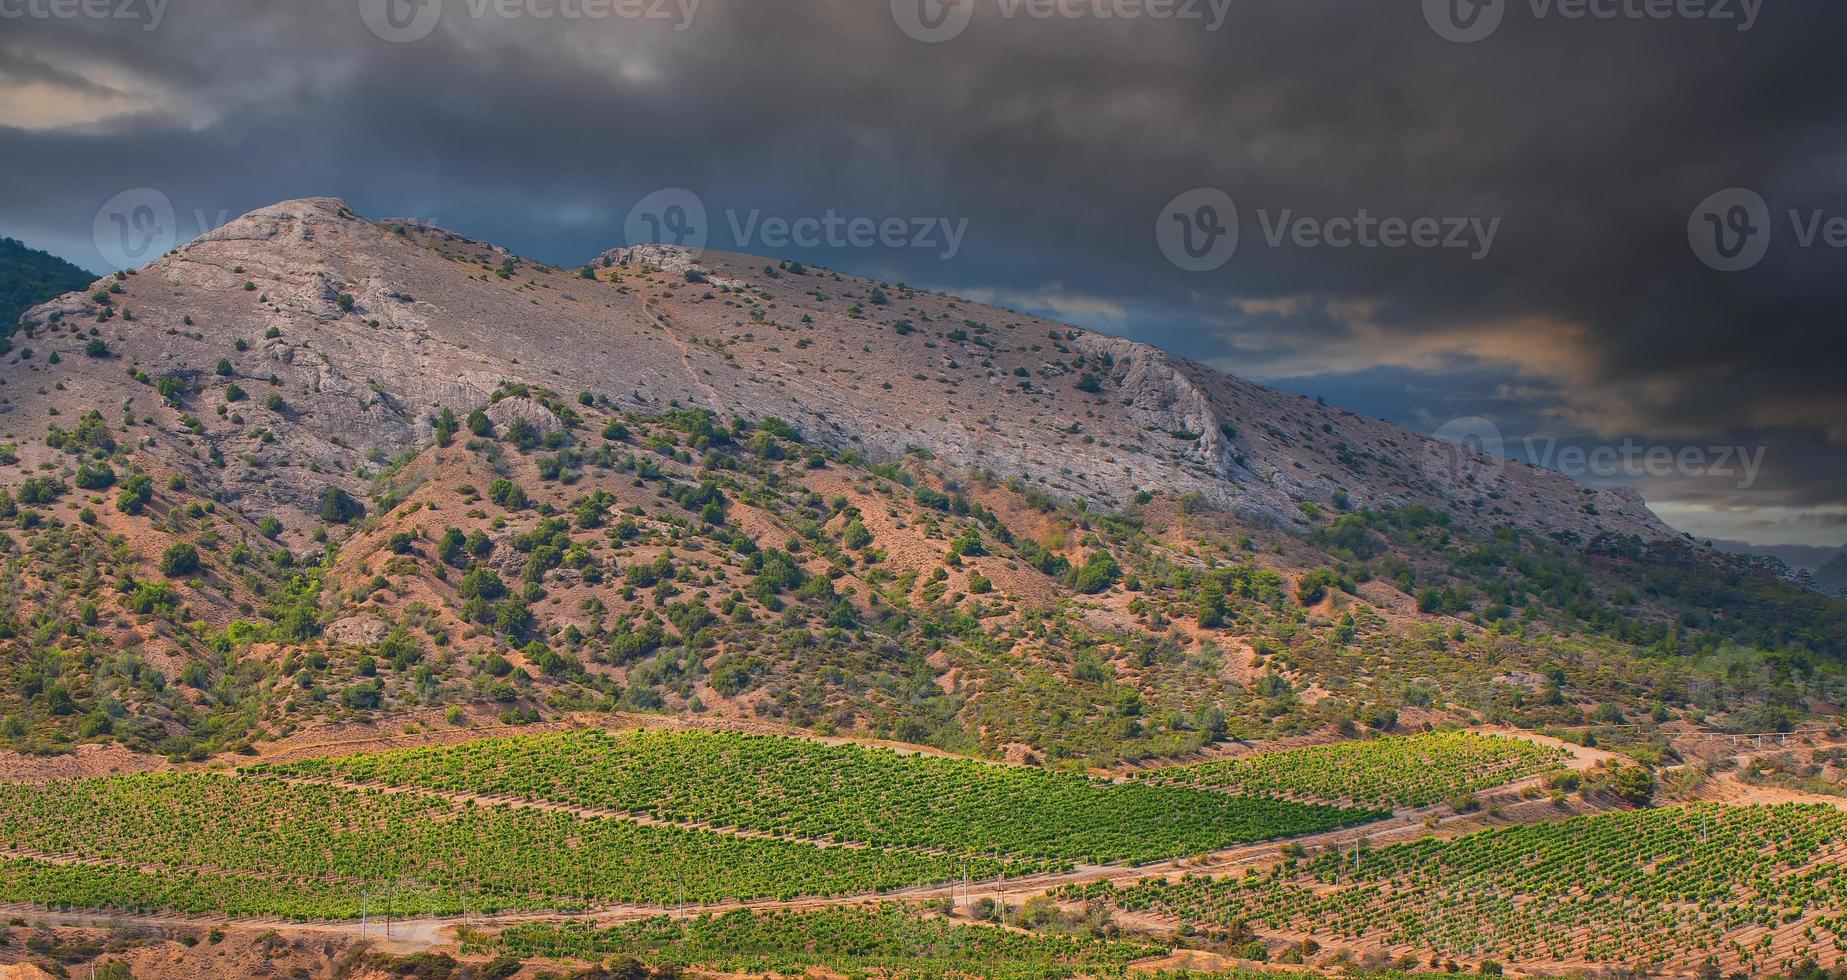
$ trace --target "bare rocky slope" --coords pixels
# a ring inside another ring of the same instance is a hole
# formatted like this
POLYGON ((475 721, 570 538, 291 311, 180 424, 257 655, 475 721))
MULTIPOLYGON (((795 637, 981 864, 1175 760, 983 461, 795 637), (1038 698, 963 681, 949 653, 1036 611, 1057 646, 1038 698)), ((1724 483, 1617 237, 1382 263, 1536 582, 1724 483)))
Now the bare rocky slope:
MULTIPOLYGON (((1193 495, 1278 526, 1306 526, 1301 501, 1365 508, 1424 503, 1479 531, 1509 524, 1587 542, 1603 531, 1654 539, 1673 535, 1632 492, 1590 490, 1552 471, 1488 459, 1396 426, 1249 383, 1142 344, 937 294, 732 254, 650 246, 611 250, 584 270, 552 268, 414 221, 367 222, 338 199, 288 201, 250 213, 135 272, 28 311, 27 323, 92 324, 104 310, 102 289, 121 286, 102 336, 116 357, 85 357, 86 334, 53 330, 31 342, 39 356, 7 364, 4 430, 30 452, 47 425, 93 407, 110 416, 149 410, 156 397, 125 368, 195 384, 226 360, 232 377, 264 380, 235 415, 202 412, 181 466, 250 513, 275 513, 299 527, 328 480, 362 492, 361 470, 429 441, 436 411, 484 408, 503 381, 599 395, 623 410, 706 407, 722 418, 786 418, 812 440, 885 461, 921 447, 947 468, 1022 478, 1049 495, 1115 509, 1143 490, 1193 495), (261 404, 273 389, 284 402, 272 411, 261 404), (221 472, 205 461, 214 450, 227 461, 221 472)), ((548 427, 549 411, 530 404, 494 406, 548 427)))

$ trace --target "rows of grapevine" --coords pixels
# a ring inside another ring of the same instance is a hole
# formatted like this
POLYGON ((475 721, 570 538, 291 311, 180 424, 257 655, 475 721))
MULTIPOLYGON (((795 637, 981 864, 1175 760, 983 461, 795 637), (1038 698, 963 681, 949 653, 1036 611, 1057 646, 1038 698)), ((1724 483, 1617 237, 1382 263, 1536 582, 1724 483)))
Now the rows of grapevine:
POLYGON ((94 909, 146 914, 168 912, 244 917, 273 916, 294 921, 359 918, 363 911, 378 919, 386 916, 452 915, 489 910, 542 911, 570 903, 538 901, 529 897, 505 896, 494 899, 412 881, 362 883, 306 876, 274 876, 169 868, 153 871, 122 864, 63 863, 23 858, 0 858, 0 901, 25 903, 59 910, 94 909))
POLYGON ((1424 806, 1561 767, 1565 750, 1514 737, 1462 731, 1444 731, 1314 746, 1137 773, 1140 779, 1160 785, 1208 787, 1321 800, 1349 800, 1363 804, 1409 807, 1424 806))
POLYGON ((608 731, 588 730, 498 739, 253 768, 248 771, 463 792, 501 794, 677 820, 881 846, 924 847, 960 854, 996 853, 1040 860, 1102 862, 1144 861, 1366 822, 1384 815, 1374 811, 1238 796, 1192 788, 1110 783, 1074 774, 894 752, 886 749, 714 731, 608 731))
POLYGON ((735 912, 675 921, 664 917, 605 929, 583 923, 537 923, 510 928, 481 943, 481 948, 521 955, 597 960, 627 955, 653 966, 697 967, 740 975, 801 975, 815 969, 838 975, 862 976, 873 970, 888 978, 973 976, 1026 979, 1078 976, 1120 976, 1129 961, 1164 953, 1164 949, 1126 941, 1057 934, 1036 935, 927 917, 902 906, 889 904, 876 908, 834 908, 811 911, 735 912))
POLYGON ((1572 818, 1560 822, 1485 831, 1446 841, 1430 839, 1373 851, 1326 853, 1303 865, 1291 861, 1265 874, 1146 882, 1120 891, 1105 885, 1068 889, 1064 897, 1106 898, 1122 909, 1162 912, 1192 922, 1228 925, 1243 919, 1255 927, 1307 931, 1328 944, 1342 938, 1442 953, 1539 964, 1571 958, 1644 964, 1688 970, 1721 951, 1755 969, 1786 968, 1787 963, 1766 963, 1772 931, 1794 922, 1802 929, 1793 956, 1833 963, 1847 948, 1847 812, 1821 805, 1748 806, 1696 805, 1572 818))
MULTIPOLYGON (((56 903, 136 907, 150 902, 145 886, 122 869, 176 876, 205 874, 216 880, 260 878, 212 905, 212 889, 174 891, 160 903, 189 911, 228 910, 333 918, 357 915, 359 892, 382 883, 413 880, 478 910, 574 907, 613 902, 660 904, 866 892, 959 878, 965 869, 976 878, 1043 870, 1046 864, 757 838, 511 805, 477 806, 430 795, 193 773, 140 775, 34 785, 0 785, 0 847, 69 863, 56 882, 56 903), (76 882, 95 891, 91 901, 68 898, 76 882)), ((0 900, 45 901, 46 881, 27 874, 0 881, 0 900)))

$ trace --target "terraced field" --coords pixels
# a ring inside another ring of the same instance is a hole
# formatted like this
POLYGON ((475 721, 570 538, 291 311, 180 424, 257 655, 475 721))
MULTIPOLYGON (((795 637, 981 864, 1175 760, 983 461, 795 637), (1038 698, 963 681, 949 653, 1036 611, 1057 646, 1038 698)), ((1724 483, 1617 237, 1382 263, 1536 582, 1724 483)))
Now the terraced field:
POLYGON ((1155 785, 1222 788, 1248 793, 1326 800, 1347 800, 1368 805, 1418 808, 1562 767, 1566 751, 1515 737, 1460 731, 1447 731, 1336 743, 1137 773, 1138 778, 1155 785))
POLYGON ((1106 900, 1121 909, 1165 914, 1196 925, 1227 926, 1242 920, 1274 932, 1310 935, 1326 945, 1342 941, 1539 966, 1567 961, 1634 963, 1669 972, 1691 973, 1710 956, 1723 952, 1754 973, 1788 969, 1806 957, 1833 964, 1847 948, 1847 814, 1834 807, 1806 805, 1750 806, 1702 804, 1569 819, 1359 852, 1326 853, 1306 864, 1287 862, 1268 874, 1212 879, 1151 880, 1119 891, 1107 884, 1066 888, 1061 897, 1106 900))
POLYGON ((502 739, 252 768, 246 772, 457 792, 500 794, 673 820, 891 847, 921 847, 962 854, 997 854, 1038 861, 1093 863, 1153 860, 1366 822, 1386 815, 1382 812, 1232 795, 1187 787, 1103 783, 1079 775, 896 752, 880 748, 724 732, 587 730, 502 739))

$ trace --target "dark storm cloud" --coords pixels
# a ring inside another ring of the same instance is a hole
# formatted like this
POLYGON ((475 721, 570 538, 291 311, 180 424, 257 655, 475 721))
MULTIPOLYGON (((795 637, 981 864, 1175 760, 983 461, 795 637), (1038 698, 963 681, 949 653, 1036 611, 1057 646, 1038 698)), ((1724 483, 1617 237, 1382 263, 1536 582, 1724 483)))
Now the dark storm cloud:
POLYGON ((156 187, 174 201, 182 237, 228 213, 307 193, 343 195, 365 214, 421 216, 553 262, 576 262, 622 240, 629 207, 653 189, 692 188, 711 213, 711 244, 790 256, 1057 313, 1428 430, 1457 415, 1485 415, 1509 435, 1584 443, 1764 447, 1763 471, 1750 487, 1697 474, 1630 480, 1697 530, 1724 533, 1748 512, 1759 537, 1839 543, 1827 517, 1847 507, 1847 402, 1839 321, 1842 250, 1801 247, 1786 210, 1847 214, 1846 130, 1838 54, 1847 8, 1768 1, 1747 32, 1736 19, 1564 19, 1559 8, 1510 5, 1495 36, 1467 45, 1439 38, 1416 0, 1198 3, 1201 19, 1101 18, 1092 0, 1066 6, 1084 16, 1035 18, 1015 4, 983 0, 959 37, 930 45, 904 35, 887 0, 716 0, 663 6, 663 18, 566 17, 579 7, 538 0, 511 19, 470 10, 487 0, 448 0, 429 37, 390 44, 366 29, 357 1, 173 2, 160 25, 27 18, 0 21, 0 80, 16 97, 0 135, 0 230, 101 267, 88 235, 97 206, 124 188, 156 187), (1371 216, 1498 221, 1485 258, 1463 250, 1270 247, 1265 218, 1371 216), (733 243, 729 219, 817 217, 968 220, 960 250, 733 243), (1687 243, 1688 216, 1710 193, 1738 185, 1759 191, 1779 224, 1763 262, 1729 276, 1704 267, 1687 243), (1235 257, 1211 273, 1182 272, 1155 245, 1156 217, 1176 194, 1219 187, 1237 203, 1242 235, 1235 257))

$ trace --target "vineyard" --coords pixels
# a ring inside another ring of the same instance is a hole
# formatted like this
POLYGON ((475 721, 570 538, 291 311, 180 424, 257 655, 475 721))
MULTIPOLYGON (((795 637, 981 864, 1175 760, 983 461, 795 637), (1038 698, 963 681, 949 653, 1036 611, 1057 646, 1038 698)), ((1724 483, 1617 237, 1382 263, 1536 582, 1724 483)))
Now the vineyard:
POLYGON ((1044 862, 1009 861, 748 837, 509 805, 478 806, 433 796, 201 774, 155 774, 37 785, 0 785, 0 847, 29 858, 0 866, 0 900, 48 905, 339 919, 359 916, 363 892, 402 888, 404 910, 425 914, 471 911, 571 909, 613 902, 658 904, 870 892, 970 875, 977 878, 1042 870, 1044 862))
POLYGON ((226 873, 182 868, 147 871, 128 864, 61 863, 25 858, 0 858, 0 900, 63 910, 91 909, 141 913, 171 912, 242 917, 273 916, 292 921, 359 918, 367 895, 371 915, 447 915, 487 909, 541 911, 554 906, 530 901, 486 901, 413 881, 357 883, 322 878, 226 873))
POLYGON ((1424 806, 1559 768, 1566 751, 1518 738, 1472 732, 1446 731, 1330 744, 1138 773, 1138 777, 1157 785, 1221 788, 1250 793, 1327 800, 1350 800, 1360 804, 1402 807, 1424 806))
POLYGON ((1571 818, 1560 822, 1485 831, 1447 841, 1426 840, 1373 851, 1325 853, 1309 862, 1219 879, 1189 876, 1177 881, 1151 881, 1118 891, 1107 884, 1064 889, 1065 899, 1107 899, 1120 909, 1160 913, 1208 927, 1228 927, 1242 920, 1257 928, 1306 934, 1329 946, 1348 940, 1542 967, 1559 961, 1618 962, 1689 972, 1717 953, 1754 972, 1785 968, 1806 957, 1832 965, 1847 948, 1847 812, 1820 805, 1741 806, 1699 805, 1571 818))
POLYGON ((920 847, 960 854, 998 854, 1036 861, 1083 862, 1145 861, 1336 828, 1381 818, 1381 812, 1232 795, 1195 788, 1106 783, 1073 774, 900 753, 886 749, 733 733, 593 730, 518 737, 252 768, 248 772, 459 792, 498 794, 726 827, 886 847, 920 847))
POLYGON ((652 965, 693 966, 735 974, 801 975, 815 968, 842 975, 862 975, 873 969, 888 977, 939 977, 955 975, 1012 978, 1121 975, 1129 961, 1164 953, 1166 949, 1125 941, 1070 935, 1035 935, 926 917, 902 906, 889 904, 876 908, 836 908, 813 911, 733 912, 687 920, 656 919, 604 929, 582 923, 539 923, 518 926, 476 941, 478 948, 529 956, 568 957, 591 960, 627 955, 652 965))

